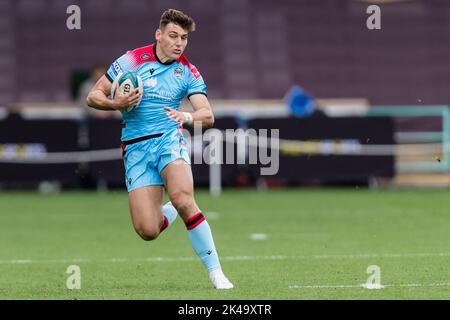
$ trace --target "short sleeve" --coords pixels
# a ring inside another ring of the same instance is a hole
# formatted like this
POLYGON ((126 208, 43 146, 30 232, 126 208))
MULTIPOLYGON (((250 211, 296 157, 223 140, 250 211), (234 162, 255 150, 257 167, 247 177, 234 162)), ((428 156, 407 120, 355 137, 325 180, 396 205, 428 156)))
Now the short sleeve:
POLYGON ((201 75, 195 66, 191 65, 188 80, 187 98, 195 94, 202 94, 207 95, 207 88, 202 76, 201 75))
POLYGON ((119 74, 130 70, 132 66, 128 52, 127 53, 123 55, 113 62, 108 69, 105 75, 112 83, 119 74))

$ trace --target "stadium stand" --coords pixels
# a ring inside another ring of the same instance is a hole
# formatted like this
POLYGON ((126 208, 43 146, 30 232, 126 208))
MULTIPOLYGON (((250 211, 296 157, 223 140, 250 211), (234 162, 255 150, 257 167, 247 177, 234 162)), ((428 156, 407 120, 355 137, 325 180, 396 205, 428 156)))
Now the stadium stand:
POLYGON ((5 0, 1 2, 0 18, 0 67, 4 71, 0 80, 1 103, 16 101, 40 101, 69 100, 68 81, 73 70, 89 67, 94 60, 108 64, 125 50, 144 45, 153 40, 153 29, 162 9, 173 6, 189 12, 194 11, 199 29, 192 35, 187 54, 194 63, 198 65, 209 85, 211 98, 230 99, 272 99, 281 97, 292 83, 304 84, 314 95, 325 98, 367 97, 373 104, 420 104, 419 100, 427 104, 442 104, 450 100, 450 94, 446 85, 449 81, 449 67, 446 62, 450 52, 450 23, 448 17, 450 2, 441 0, 415 1, 386 5, 383 9, 383 29, 369 34, 365 28, 365 4, 355 1, 340 1, 326 0, 319 3, 288 0, 281 3, 263 0, 219 1, 214 5, 209 1, 135 1, 131 7, 121 0, 83 1, 19 0, 5 0), (82 5, 82 29, 70 33, 64 28, 66 16, 64 12, 69 3, 82 5), (126 25, 110 24, 119 17, 126 18, 131 16, 126 25), (406 19, 405 13, 414 15, 414 19, 406 19))

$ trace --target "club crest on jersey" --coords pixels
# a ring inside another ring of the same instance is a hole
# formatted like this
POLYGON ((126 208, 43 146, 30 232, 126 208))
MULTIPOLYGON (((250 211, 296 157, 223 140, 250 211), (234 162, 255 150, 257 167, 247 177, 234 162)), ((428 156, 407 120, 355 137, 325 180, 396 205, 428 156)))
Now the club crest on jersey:
POLYGON ((174 76, 178 78, 182 78, 183 74, 183 69, 180 67, 176 67, 174 70, 174 76))

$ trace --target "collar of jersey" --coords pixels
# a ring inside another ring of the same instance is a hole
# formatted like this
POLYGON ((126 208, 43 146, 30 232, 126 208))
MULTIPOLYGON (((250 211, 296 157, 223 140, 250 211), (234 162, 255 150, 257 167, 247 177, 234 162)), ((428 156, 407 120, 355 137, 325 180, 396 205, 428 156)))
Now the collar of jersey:
POLYGON ((157 55, 156 51, 156 47, 157 43, 155 42, 153 46, 153 52, 156 59, 159 63, 165 65, 170 65, 172 64, 177 60, 173 60, 169 62, 164 62, 160 61, 160 60, 157 55))

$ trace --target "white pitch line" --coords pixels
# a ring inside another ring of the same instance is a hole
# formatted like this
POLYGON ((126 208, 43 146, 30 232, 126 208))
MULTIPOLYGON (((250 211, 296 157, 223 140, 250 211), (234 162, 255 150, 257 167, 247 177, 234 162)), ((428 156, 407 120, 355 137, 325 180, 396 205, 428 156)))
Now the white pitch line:
MULTIPOLYGON (((359 285, 290 285, 289 288, 292 289, 329 289, 350 288, 357 288, 366 289, 363 284, 359 285)), ((444 283, 420 284, 400 284, 394 285, 396 284, 387 285, 383 284, 383 287, 448 287, 450 286, 450 282, 446 282, 444 283)))
POLYGON ((450 253, 409 253, 403 254, 395 253, 393 254, 351 254, 345 255, 347 254, 341 255, 315 255, 310 257, 317 259, 355 259, 376 258, 405 258, 428 257, 446 257, 450 256, 450 253))
POLYGON ((334 288, 363 288, 362 285, 303 285, 290 285, 289 288, 292 289, 329 289, 334 288))
POLYGON ((254 233, 250 234, 249 238, 252 240, 258 241, 262 240, 266 240, 268 237, 268 235, 264 233, 254 233))
POLYGON ((221 215, 217 212, 205 212, 205 214, 204 214, 208 220, 218 220, 220 216, 221 215))
MULTIPOLYGON (((435 257, 450 257, 450 253, 411 253, 407 254, 366 254, 332 255, 288 256, 283 255, 261 256, 229 256, 221 257, 221 260, 232 261, 243 261, 247 260, 251 261, 256 260, 306 260, 329 259, 352 259, 385 258, 412 258, 435 257)), ((150 257, 146 258, 115 258, 93 259, 82 258, 50 259, 22 259, 0 260, 0 264, 24 264, 47 263, 61 263, 104 262, 120 263, 129 262, 165 262, 188 261, 196 261, 198 257, 150 257)))

